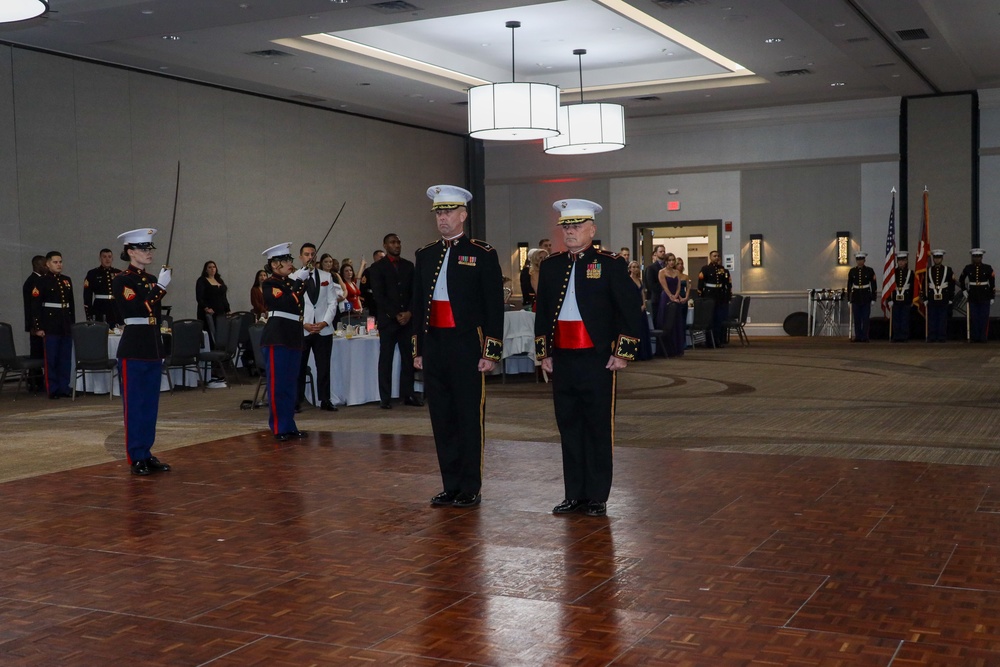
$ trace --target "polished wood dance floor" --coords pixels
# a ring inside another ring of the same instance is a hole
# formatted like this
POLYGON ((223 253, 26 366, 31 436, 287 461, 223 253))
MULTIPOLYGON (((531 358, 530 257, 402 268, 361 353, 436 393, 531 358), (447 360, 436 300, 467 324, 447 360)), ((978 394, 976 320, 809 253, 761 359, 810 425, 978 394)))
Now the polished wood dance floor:
POLYGON ((489 441, 483 505, 475 509, 431 508, 426 501, 440 489, 432 443, 428 437, 315 432, 301 443, 276 445, 266 434, 252 434, 176 449, 163 455, 175 471, 146 478, 130 478, 122 461, 0 484, 0 665, 203 665, 222 666, 381 665, 431 666, 482 665, 676 666, 681 665, 1000 665, 1000 473, 994 467, 620 447, 608 518, 548 514, 562 496, 560 455, 554 443, 489 441))

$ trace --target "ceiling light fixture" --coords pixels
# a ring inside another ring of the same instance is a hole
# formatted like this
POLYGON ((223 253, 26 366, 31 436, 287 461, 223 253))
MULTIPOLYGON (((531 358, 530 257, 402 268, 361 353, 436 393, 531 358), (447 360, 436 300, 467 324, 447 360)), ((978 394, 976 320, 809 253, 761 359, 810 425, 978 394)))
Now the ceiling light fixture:
POLYGON ((516 82, 514 74, 514 30, 521 25, 519 21, 509 21, 504 25, 511 30, 512 73, 511 82, 480 85, 468 89, 468 100, 469 136, 476 139, 497 140, 531 140, 542 139, 558 135, 559 88, 551 84, 523 82, 516 82))
POLYGON ((582 55, 586 54, 586 49, 577 49, 572 52, 578 57, 580 84, 580 104, 560 106, 558 120, 559 136, 544 139, 544 151, 549 154, 563 155, 606 152, 620 149, 625 146, 624 109, 622 105, 605 103, 585 103, 582 76, 582 55))
POLYGON ((773 37, 771 38, 766 38, 764 41, 765 43, 770 44, 780 43, 783 42, 783 38, 779 37, 773 37))
POLYGON ((37 17, 45 13, 49 10, 49 4, 48 0, 7 0, 0 4, 0 23, 15 22, 29 19, 37 17))

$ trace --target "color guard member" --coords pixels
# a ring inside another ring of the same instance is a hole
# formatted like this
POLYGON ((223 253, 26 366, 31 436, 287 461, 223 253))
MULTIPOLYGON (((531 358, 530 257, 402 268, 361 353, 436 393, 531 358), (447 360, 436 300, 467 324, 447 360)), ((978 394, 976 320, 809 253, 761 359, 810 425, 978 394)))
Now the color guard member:
POLYGON ((281 243, 262 252, 267 261, 265 269, 270 276, 261 284, 266 309, 267 322, 262 333, 261 347, 266 366, 270 397, 269 427, 277 441, 284 442, 293 437, 302 439, 308 433, 298 430, 294 420, 299 372, 304 339, 303 320, 303 300, 310 269, 304 267, 295 271, 291 251, 291 243, 281 243))
POLYGON ((83 295, 85 314, 88 321, 106 322, 109 328, 113 328, 121 323, 116 307, 112 290, 112 279, 121 271, 112 265, 113 261, 113 252, 109 249, 105 248, 100 251, 100 265, 87 273, 85 277, 83 295))
POLYGON ((641 308, 640 297, 628 274, 626 261, 615 253, 593 248, 592 241, 597 228, 593 217, 603 209, 596 203, 579 198, 556 201, 552 206, 560 213, 559 224, 567 251, 553 254, 541 263, 536 300, 535 339, 537 357, 544 371, 552 374, 554 410, 561 437, 565 499, 552 510, 555 515, 581 511, 592 516, 604 516, 612 482, 616 373, 636 358, 639 344, 637 315, 641 308))
POLYGON ((732 283, 730 273, 721 263, 721 257, 718 251, 714 250, 709 253, 709 265, 703 266, 698 276, 698 293, 703 298, 710 299, 713 303, 713 336, 716 346, 720 347, 726 344, 725 336, 727 331, 724 322, 728 317, 729 305, 732 295, 732 283))
POLYGON ((925 304, 927 315, 927 343, 946 342, 948 333, 947 328, 956 282, 954 274, 952 269, 943 264, 944 250, 936 249, 931 252, 932 264, 927 270, 926 279, 923 283, 923 292, 922 297, 925 304))
POLYGON ((485 400, 485 373, 492 371, 501 359, 503 328, 503 278, 496 250, 487 243, 466 237, 463 230, 472 194, 457 186, 439 185, 428 189, 427 196, 433 200, 432 208, 441 239, 418 250, 415 264, 412 308, 414 369, 423 370, 425 391, 444 489, 430 500, 433 505, 476 506, 481 502, 485 400))
POLYGON ((904 251, 896 253, 896 267, 894 271, 894 283, 889 302, 891 306, 891 328, 892 332, 891 341, 896 342, 905 342, 909 339, 910 331, 910 311, 913 303, 914 277, 913 271, 908 268, 908 253, 904 251))
POLYGON ((119 378, 123 403, 126 453, 132 474, 143 476, 170 470, 170 466, 159 461, 150 451, 154 443, 164 354, 160 329, 160 305, 172 277, 172 269, 163 266, 156 279, 145 270, 153 261, 155 229, 137 229, 122 234, 117 237, 123 244, 122 260, 129 262, 129 267, 112 278, 112 293, 120 315, 125 326, 117 353, 119 378))
POLYGON ((984 250, 980 248, 975 248, 970 251, 971 263, 964 268, 959 280, 959 285, 966 293, 969 318, 969 339, 975 343, 987 343, 990 315, 990 307, 994 300, 995 290, 995 273, 990 265, 983 263, 984 250))
POLYGON ((879 294, 874 270, 865 265, 867 254, 863 252, 855 253, 856 265, 849 270, 847 281, 847 294, 851 307, 854 330, 854 342, 869 342, 869 334, 871 305, 879 294))
POLYGON ((32 291, 32 335, 42 337, 44 345, 45 372, 44 377, 46 391, 50 399, 72 396, 70 385, 72 373, 72 343, 71 328, 75 321, 75 303, 71 278, 62 274, 63 260, 60 252, 52 251, 46 254, 47 273, 39 277, 32 291))

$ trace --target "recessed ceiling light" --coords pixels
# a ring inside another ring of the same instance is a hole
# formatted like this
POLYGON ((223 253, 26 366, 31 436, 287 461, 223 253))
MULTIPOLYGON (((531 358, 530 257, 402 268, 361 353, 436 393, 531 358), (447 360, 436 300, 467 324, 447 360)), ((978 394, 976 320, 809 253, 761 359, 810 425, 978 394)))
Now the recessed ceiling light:
POLYGON ((832 25, 837 28, 841 28, 846 26, 846 23, 836 23, 832 25))
POLYGON ((319 18, 318 15, 309 15, 308 18, 312 20, 318 19, 319 18))
POLYGON ((920 50, 927 51, 927 50, 931 50, 932 47, 930 46, 924 46, 920 48, 920 50))
POLYGON ((154 14, 154 10, 148 9, 144 9, 146 10, 141 10, 140 14, 146 15, 150 15, 154 14))
POLYGON ((164 35, 163 34, 162 39, 170 41, 177 41, 181 39, 181 37, 176 35, 164 35))
POLYGON ((846 85, 845 82, 834 82, 829 85, 832 87, 841 87, 846 85))
POLYGON ((481 43, 481 47, 488 47, 492 44, 488 43, 481 43))
POLYGON ((163 71, 169 70, 169 67, 167 66, 160 66, 159 69, 163 71))
POLYGON ((772 37, 770 38, 766 38, 764 41, 765 43, 770 44, 781 43, 784 39, 780 37, 772 37))

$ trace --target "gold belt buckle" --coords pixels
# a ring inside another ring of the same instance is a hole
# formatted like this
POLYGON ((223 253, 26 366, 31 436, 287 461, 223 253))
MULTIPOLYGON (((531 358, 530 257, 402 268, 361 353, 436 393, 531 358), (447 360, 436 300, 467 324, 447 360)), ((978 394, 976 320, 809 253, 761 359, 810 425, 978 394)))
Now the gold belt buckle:
POLYGON ((149 316, 148 319, 148 324, 152 325, 156 325, 157 324, 156 317, 154 316, 149 316))
POLYGON ((935 299, 933 300, 942 300, 942 296, 943 295, 935 293, 933 298, 935 299))

